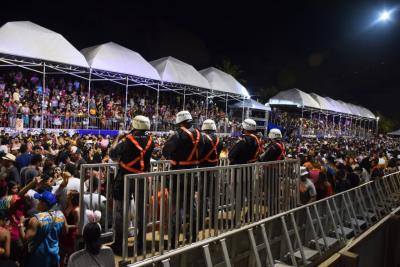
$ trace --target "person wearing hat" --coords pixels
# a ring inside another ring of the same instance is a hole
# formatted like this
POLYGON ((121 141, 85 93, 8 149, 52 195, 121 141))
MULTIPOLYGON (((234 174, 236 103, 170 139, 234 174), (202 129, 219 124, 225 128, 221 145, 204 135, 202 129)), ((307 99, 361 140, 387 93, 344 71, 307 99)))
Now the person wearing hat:
MULTIPOLYGON (((214 121, 210 119, 208 119, 203 122, 201 130, 202 130, 202 138, 204 141, 204 148, 202 153, 200 156, 200 160, 199 167, 202 168, 210 167, 214 167, 218 166, 220 156, 223 146, 222 140, 217 136, 216 131, 216 125, 214 121)), ((216 210, 216 203, 215 198, 217 185, 218 181, 217 172, 207 172, 207 179, 206 196, 209 202, 210 206, 210 219, 212 227, 217 226, 216 217, 214 214, 216 210)), ((202 176, 201 180, 198 186, 199 188, 200 197, 203 198, 204 190, 204 181, 202 176)), ((201 211, 203 209, 202 205, 204 203, 200 200, 199 210, 201 211)), ((200 220, 202 220, 202 214, 200 214, 200 220)))
POLYGON ((245 119, 242 123, 242 134, 239 140, 231 149, 228 154, 229 158, 230 165, 243 164, 252 163, 257 161, 259 157, 261 150, 261 142, 256 135, 256 122, 251 119, 245 119))
MULTIPOLYGON (((53 210, 52 208, 58 203, 55 195, 48 191, 45 191, 40 194, 38 193, 34 195, 35 199, 39 200, 37 207, 38 213, 29 219, 26 229, 23 222, 18 225, 22 239, 26 241, 30 250, 25 260, 26 266, 33 267, 39 266, 48 267, 58 266, 60 264, 59 249, 59 236, 63 230, 67 233, 68 227, 64 215, 60 210, 53 210)), ((24 221, 23 216, 20 221, 24 221)))
MULTIPOLYGON (((197 167, 203 150, 204 144, 199 130, 193 126, 192 122, 193 120, 189 111, 184 110, 177 113, 176 116, 176 122, 177 130, 173 132, 165 143, 162 152, 163 156, 170 161, 172 170, 187 169, 192 169, 197 167)), ((181 175, 179 180, 180 182, 177 186, 178 174, 172 177, 173 181, 174 179, 172 193, 172 202, 176 204, 177 193, 179 185, 181 194, 179 200, 178 207, 173 208, 174 212, 178 212, 183 211, 184 203, 184 199, 186 198, 186 213, 181 216, 189 216, 191 208, 190 207, 190 201, 194 197, 191 193, 191 182, 189 178, 185 183, 183 175, 181 175), (185 184, 186 184, 187 193, 186 197, 182 196, 185 191, 185 184)), ((175 223, 181 224, 182 223, 173 221, 171 242, 173 247, 175 247, 175 242, 176 230, 175 223)), ((191 232, 192 236, 192 240, 196 240, 197 234, 195 224, 193 222, 191 232)), ((194 212, 196 212, 195 208, 193 207, 194 212)), ((190 239, 187 235, 185 238, 190 239)))
POLYGON ((314 185, 310 179, 308 178, 309 174, 306 167, 301 166, 300 169, 300 181, 299 185, 300 199, 300 203, 304 205, 312 202, 316 200, 317 193, 314 185))
POLYGON ((208 119, 203 122, 201 130, 203 134, 202 136, 204 144, 204 148, 200 156, 199 167, 213 167, 217 166, 220 154, 222 150, 223 146, 222 142, 216 134, 216 125, 214 121, 210 119, 208 119))
MULTIPOLYGON (((150 171, 150 161, 155 145, 152 136, 146 133, 150 130, 150 121, 148 117, 139 115, 133 118, 132 123, 132 130, 127 134, 121 134, 115 139, 110 149, 110 157, 117 162, 119 161, 119 168, 113 185, 112 192, 116 205, 116 211, 117 221, 114 246, 113 248, 115 253, 120 254, 122 242, 122 225, 124 181, 124 176, 128 174, 142 173, 150 171)), ((138 220, 138 229, 143 229, 144 199, 144 180, 139 180, 138 196, 134 196, 138 208, 137 212, 138 220)), ((143 231, 139 230, 138 233, 137 239, 139 251, 143 246, 143 231)), ((135 192, 133 185, 130 189, 135 192)))
POLYGON ((260 156, 260 161, 262 162, 273 161, 284 160, 286 155, 285 154, 285 146, 282 141, 282 134, 280 130, 276 128, 270 130, 268 137, 271 141, 266 148, 265 152, 260 156))
MULTIPOLYGON (((230 165, 243 164, 253 163, 257 161, 261 152, 261 142, 256 135, 256 122, 251 119, 245 119, 242 124, 242 135, 238 142, 235 143, 231 149, 228 154, 229 160, 230 165)), ((253 174, 248 172, 244 169, 238 169, 242 172, 241 175, 241 180, 238 179, 234 185, 237 188, 233 189, 236 190, 238 187, 241 191, 240 197, 243 204, 247 201, 249 216, 245 216, 245 218, 252 218, 254 206, 253 203, 253 191, 251 187, 253 183, 253 174)), ((238 220, 235 224, 241 224, 238 220)))
POLYGON ((6 171, 6 182, 8 183, 21 184, 20 174, 19 174, 18 170, 14 165, 16 158, 13 154, 7 153, 2 158, 2 165, 5 167, 6 171))

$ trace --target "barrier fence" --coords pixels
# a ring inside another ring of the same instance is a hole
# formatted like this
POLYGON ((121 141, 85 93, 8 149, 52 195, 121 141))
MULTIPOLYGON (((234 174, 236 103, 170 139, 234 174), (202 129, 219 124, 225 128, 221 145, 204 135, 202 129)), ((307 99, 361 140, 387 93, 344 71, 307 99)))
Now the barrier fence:
MULTIPOLYGON (((124 180, 123 217, 122 260, 126 262, 131 254, 133 262, 160 255, 168 251, 214 237, 216 237, 244 226, 264 219, 275 214, 295 208, 299 203, 299 192, 298 188, 299 176, 299 160, 286 160, 282 161, 259 163, 187 170, 175 170, 138 174, 125 175, 124 180)), ((227 160, 220 163, 227 164, 227 160)), ((165 168, 166 164, 160 163, 165 168)))
MULTIPOLYGON (((115 204, 112 200, 111 193, 111 187, 119 166, 117 163, 110 163, 106 164, 103 163, 99 164, 82 164, 80 170, 80 192, 84 192, 80 196, 80 208, 80 218, 85 218, 80 221, 79 225, 80 233, 82 233, 83 227, 87 222, 85 214, 87 209, 94 210, 98 210, 102 211, 103 217, 101 224, 105 234, 115 232, 115 204), (99 179, 97 184, 94 179, 99 179)), ((150 162, 150 168, 151 172, 157 172, 168 171, 170 168, 170 160, 158 160, 150 162)), ((230 164, 227 158, 221 158, 219 161, 220 166, 226 166, 230 164)))
MULTIPOLYGON (((399 206, 400 200, 400 171, 374 181, 369 182, 349 190, 321 200, 268 217, 244 226, 198 242, 155 256, 129 264, 128 267, 171 266, 231 266, 235 263, 235 266, 302 266, 309 265, 314 266, 345 245, 349 238, 359 235, 399 206)), ((125 180, 129 182, 129 176, 125 180)))

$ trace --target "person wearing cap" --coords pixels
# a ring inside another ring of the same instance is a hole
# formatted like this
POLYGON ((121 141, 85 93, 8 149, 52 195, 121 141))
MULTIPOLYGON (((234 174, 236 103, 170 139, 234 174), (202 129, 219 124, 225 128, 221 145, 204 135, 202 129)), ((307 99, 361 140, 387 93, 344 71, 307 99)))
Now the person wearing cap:
MULTIPOLYGON (((51 267, 60 265, 59 248, 59 237, 62 231, 67 232, 68 228, 64 215, 60 210, 53 210, 52 208, 58 203, 55 195, 48 191, 45 191, 40 194, 38 193, 34 195, 35 199, 39 200, 37 207, 38 213, 29 219, 26 229, 23 222, 18 225, 22 239, 26 241, 30 249, 25 261, 27 267, 51 267)), ((22 222, 24 219, 22 216, 21 218, 22 222)))
POLYGON ((2 158, 2 165, 5 167, 6 171, 6 182, 8 183, 21 184, 20 174, 19 174, 18 170, 14 165, 16 158, 13 154, 7 153, 2 158))
POLYGON ((317 193, 314 185, 312 182, 308 177, 309 174, 306 167, 301 166, 300 169, 300 180, 299 185, 300 199, 300 203, 304 205, 312 202, 316 200, 317 193))
POLYGON ((270 143, 267 146, 264 153, 260 156, 260 161, 262 162, 273 161, 284 160, 286 155, 285 154, 285 146, 282 141, 282 134, 280 130, 276 128, 270 130, 268 137, 270 139, 270 143))
MULTIPOLYGON (((243 164, 253 163, 257 161, 261 152, 261 142, 256 135, 256 122, 251 119, 245 119, 242 124, 242 135, 238 142, 235 143, 229 152, 228 156, 230 165, 243 164)), ((253 174, 245 171, 245 169, 237 169, 241 172, 241 180, 238 179, 234 185, 237 188, 233 189, 235 190, 240 187, 241 192, 240 196, 243 204, 247 201, 249 216, 245 216, 245 218, 252 218, 254 206, 253 203, 253 191, 250 187, 253 183, 253 174)), ((234 223, 238 224, 241 222, 237 221, 234 223)))
POLYGON ((230 165, 243 164, 252 163, 257 161, 260 155, 261 149, 261 142, 256 135, 256 122, 251 119, 245 119, 242 124, 242 134, 239 140, 231 149, 228 154, 230 165))
MULTIPOLYGON (((162 152, 163 156, 168 160, 170 160, 172 170, 187 169, 192 169, 197 167, 203 150, 204 144, 199 130, 195 128, 192 124, 193 119, 189 111, 179 111, 176 116, 176 123, 177 129, 168 139, 165 143, 162 152)), ((172 202, 176 204, 177 192, 177 186, 179 186, 180 190, 180 194, 178 206, 173 208, 173 213, 183 210, 185 198, 186 200, 186 215, 182 211, 182 216, 189 216, 190 212, 190 201, 195 197, 191 195, 191 182, 189 178, 185 183, 183 175, 180 176, 180 184, 177 185, 178 176, 179 175, 174 175, 173 177, 172 202), (187 193, 186 197, 182 196, 185 191, 185 184, 186 184, 187 193)), ((173 247, 175 247, 175 241, 176 230, 175 223, 179 223, 174 221, 172 228, 172 233, 171 242, 173 247)), ((193 222, 191 231, 192 236, 192 240, 196 240, 197 234, 195 224, 193 222)), ((176 215, 172 214, 173 218, 176 215)), ((195 208, 192 209, 196 212, 195 208)), ((188 239, 188 236, 184 237, 188 239)))
MULTIPOLYGON (((150 130, 150 121, 148 117, 139 115, 133 118, 132 123, 132 129, 130 133, 119 135, 114 141, 110 149, 110 157, 114 160, 118 162, 120 167, 115 178, 112 190, 113 190, 112 194, 116 204, 116 213, 117 219, 116 232, 114 246, 114 252, 119 254, 121 252, 122 238, 122 225, 124 181, 124 176, 128 174, 133 174, 146 172, 150 171, 150 161, 155 145, 152 136, 146 133, 150 130)), ((137 239, 139 249, 143 248, 143 231, 143 227, 144 201, 144 180, 139 180, 138 196, 134 196, 138 208, 137 212, 138 220, 138 230, 139 228, 137 239)), ((131 187, 132 192, 136 192, 134 186, 131 187)))
MULTIPOLYGON (((217 136, 216 131, 216 125, 214 121, 210 119, 208 119, 203 122, 201 130, 202 130, 202 138, 204 142, 204 148, 202 153, 200 156, 200 160, 199 167, 202 168, 210 167, 214 167, 218 166, 220 156, 223 146, 222 140, 217 136)), ((216 204, 215 197, 218 180, 217 173, 215 172, 207 172, 207 179, 206 196, 210 204, 210 215, 211 225, 217 226, 216 219, 214 215, 216 208, 216 204)), ((204 190, 204 181, 202 178, 198 186, 199 188, 200 197, 203 198, 204 190)), ((198 210, 202 211, 203 207, 202 206, 203 202, 201 200, 200 205, 198 210)), ((202 214, 200 214, 200 220, 202 220, 202 214)))
POLYGON ((204 147, 200 156, 199 167, 213 167, 218 166, 219 157, 223 147, 223 144, 219 137, 216 134, 216 125, 214 121, 210 119, 208 119, 203 122, 201 130, 202 130, 202 138, 204 143, 204 147))
POLYGON ((203 149, 203 141, 199 130, 193 127, 192 123, 193 119, 189 111, 179 111, 176 116, 176 125, 178 128, 169 138, 164 145, 163 150, 163 156, 171 162, 171 169, 175 170, 182 169, 189 169, 196 168, 199 163, 200 155, 203 149))

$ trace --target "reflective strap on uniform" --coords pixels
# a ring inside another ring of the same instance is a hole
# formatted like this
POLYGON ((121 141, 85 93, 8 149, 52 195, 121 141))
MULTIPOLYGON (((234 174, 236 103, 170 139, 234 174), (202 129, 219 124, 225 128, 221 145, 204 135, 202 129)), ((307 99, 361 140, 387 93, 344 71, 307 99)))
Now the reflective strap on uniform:
POLYGON ((139 173, 144 172, 145 169, 144 156, 147 151, 151 145, 152 143, 152 136, 149 136, 148 142, 147 143, 144 149, 143 149, 134 137, 130 134, 126 138, 134 144, 134 145, 140 152, 139 156, 138 156, 133 160, 127 163, 120 162, 120 166, 126 170, 135 173, 139 173), (137 169, 131 167, 139 161, 140 163, 140 169, 137 169))
POLYGON ((189 130, 184 127, 181 127, 181 130, 185 132, 190 138, 193 146, 191 151, 188 157, 185 161, 178 161, 172 160, 169 162, 173 165, 181 165, 183 166, 196 165, 199 163, 198 158, 198 152, 197 148, 200 140, 200 134, 198 130, 196 129, 195 128, 196 134, 196 140, 193 135, 189 130), (192 160, 195 153, 196 153, 196 160, 192 160))
POLYGON ((257 144, 257 149, 252 159, 247 162, 252 163, 256 161, 257 161, 258 157, 260 153, 260 148, 261 150, 260 146, 261 146, 260 142, 257 137, 253 134, 246 134, 246 135, 251 137, 254 138, 257 144))
POLYGON ((278 160, 280 160, 284 158, 285 156, 285 149, 283 144, 277 143, 276 143, 280 149, 281 151, 280 156, 279 154, 278 160))
POLYGON ((219 138, 218 135, 216 141, 215 145, 211 137, 207 134, 205 134, 205 135, 210 142, 212 146, 212 148, 209 152, 200 162, 204 162, 206 161, 210 163, 214 163, 218 162, 218 152, 217 147, 219 143, 219 138), (215 159, 213 160, 209 159, 209 158, 214 152, 215 154, 215 159))

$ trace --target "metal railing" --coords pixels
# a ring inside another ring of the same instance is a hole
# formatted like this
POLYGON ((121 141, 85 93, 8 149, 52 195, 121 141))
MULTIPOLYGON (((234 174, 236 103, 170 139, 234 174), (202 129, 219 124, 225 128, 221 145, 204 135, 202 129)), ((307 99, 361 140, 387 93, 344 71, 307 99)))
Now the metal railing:
POLYGON ((125 175, 124 180, 123 217, 123 261, 127 261, 129 252, 133 252, 133 262, 146 257, 160 255, 175 248, 192 244, 208 238, 214 237, 296 207, 299 199, 298 183, 299 171, 299 160, 286 160, 280 161, 197 169, 125 175), (131 197, 134 199, 134 208, 129 207, 131 197), (130 213, 132 209, 134 212, 132 221, 130 213), (131 242, 133 248, 128 248, 131 242), (134 236, 128 237, 133 232, 134 236))
MULTIPOLYGON (((110 163, 106 164, 103 163, 99 164, 85 164, 81 165, 80 174, 80 187, 82 194, 80 194, 80 207, 85 207, 80 209, 80 218, 84 218, 80 222, 79 229, 82 234, 83 227, 87 222, 85 213, 86 209, 92 210, 96 208, 101 208, 103 216, 102 222, 105 233, 114 232, 115 222, 115 213, 114 204, 111 200, 111 191, 110 184, 114 179, 119 167, 118 163, 110 163), (94 188, 94 178, 99 180, 98 186, 94 188), (105 196, 107 200, 106 202, 103 201, 105 196), (84 191, 86 186, 86 192, 84 191)), ((151 161, 150 164, 151 172, 161 172, 170 170, 170 160, 158 160, 156 161, 151 161)), ((220 166, 227 166, 229 162, 227 158, 221 158, 219 162, 220 166)))
POLYGON ((171 251, 130 264, 129 267, 172 266, 189 266, 188 260, 194 266, 231 266, 241 260, 240 266, 296 266, 315 265, 345 245, 349 238, 359 235, 388 214, 400 204, 400 171, 386 176, 375 181, 368 182, 352 189, 312 203, 283 212, 231 231, 171 251))
POLYGON ((111 193, 111 186, 117 172, 118 164, 114 163, 103 163, 99 164, 82 164, 80 168, 80 198, 79 202, 80 208, 80 215, 79 228, 81 235, 83 232, 83 228, 87 221, 85 213, 87 209, 92 210, 100 210, 102 213, 102 218, 101 223, 103 231, 105 234, 114 232, 115 220, 115 206, 112 200, 111 193), (94 186, 96 178, 97 182, 97 187, 94 186))

